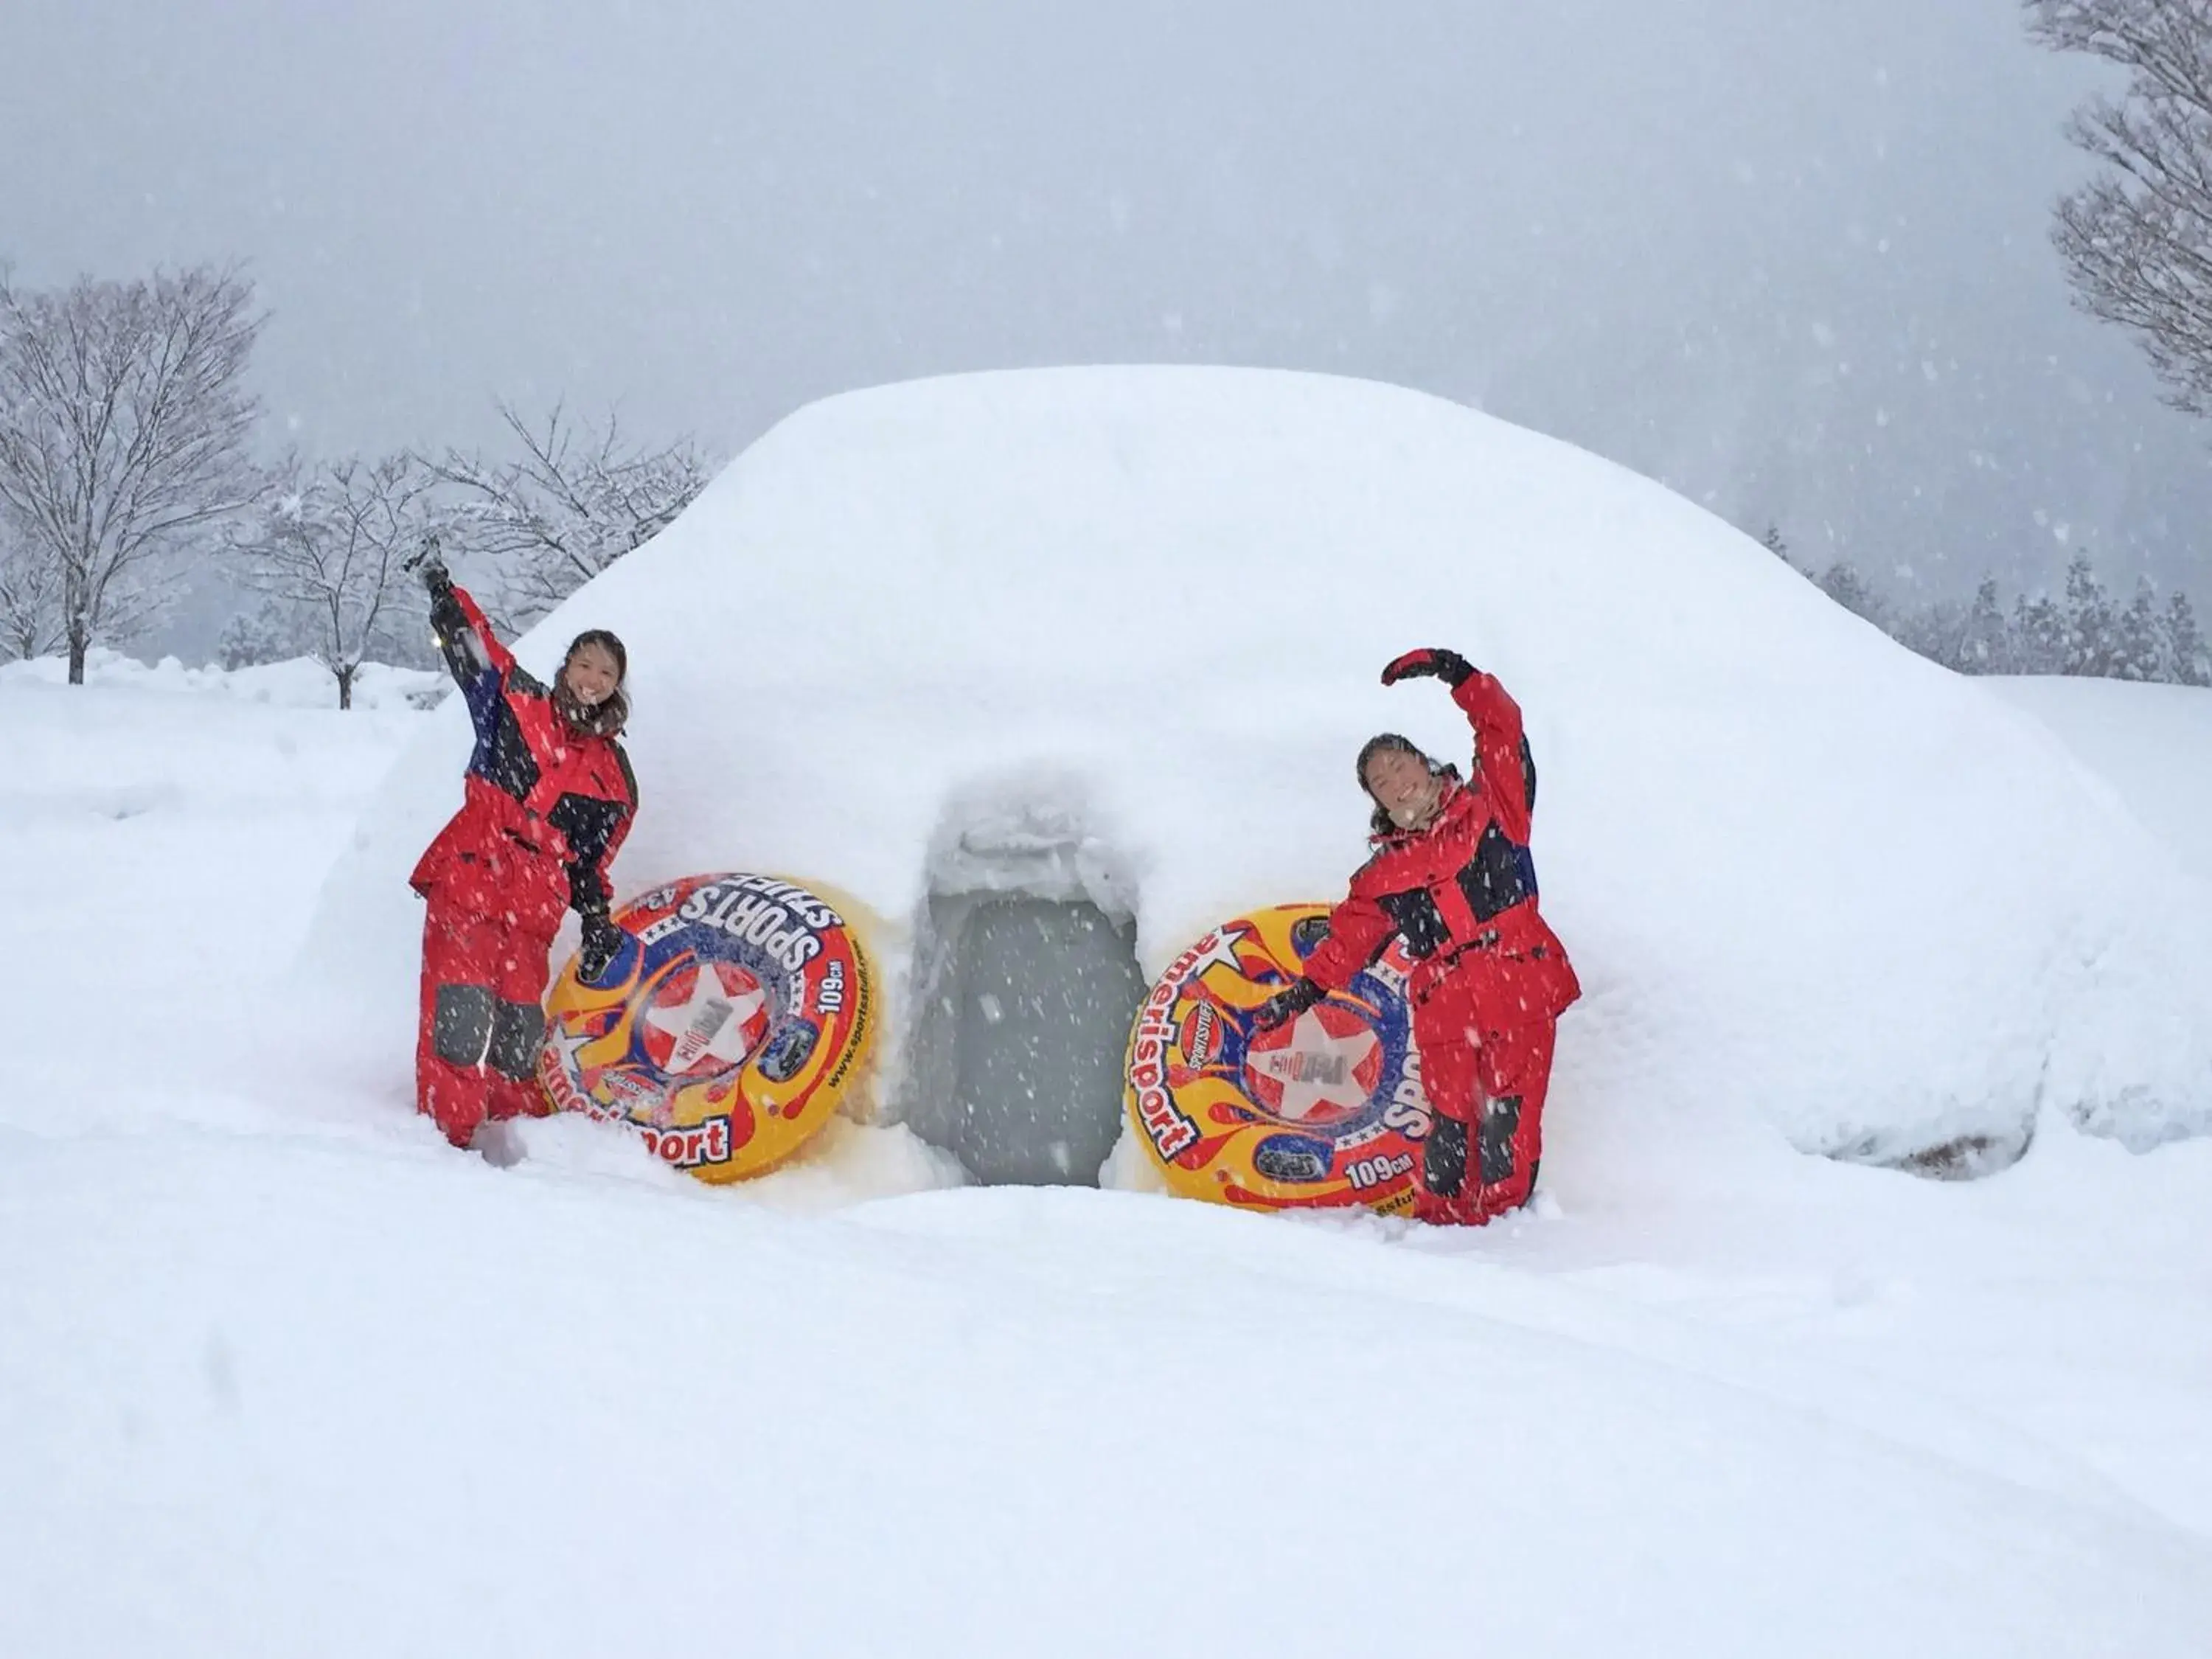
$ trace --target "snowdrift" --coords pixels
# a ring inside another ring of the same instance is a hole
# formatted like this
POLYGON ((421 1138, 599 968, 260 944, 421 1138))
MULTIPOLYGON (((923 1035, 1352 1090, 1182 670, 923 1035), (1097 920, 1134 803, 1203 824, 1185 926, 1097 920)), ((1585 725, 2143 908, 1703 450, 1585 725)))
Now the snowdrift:
MULTIPOLYGON (((1353 754, 1381 728, 1463 757, 1464 726, 1433 687, 1379 688, 1379 665, 1409 645, 1452 644, 1501 676, 1523 705, 1542 773, 1535 847, 1547 906, 1589 989, 1563 1027, 1547 1183, 1588 1195, 1680 1178, 1721 1139, 1890 1162, 1968 1137, 2017 1148, 2046 1106, 2136 1146, 2212 1126, 2212 935, 2204 890, 2039 724, 1979 687, 1916 659, 1834 605, 1753 543, 1662 488, 1569 447, 1428 397, 1372 384, 1248 370, 1091 369, 966 376, 846 395, 799 411, 747 451, 667 532, 573 597, 518 647, 540 673, 581 626, 612 626, 630 645, 642 818, 616 872, 623 894, 699 870, 748 868, 830 882, 874 909, 893 1038, 926 895, 1022 880, 1076 886, 1133 919, 1148 973, 1213 921, 1260 903, 1336 896, 1364 850, 1353 754)), ((404 873, 458 799, 467 726, 449 704, 396 768, 326 888, 308 954, 315 975, 343 994, 358 1044, 404 1089, 420 918, 404 873)))

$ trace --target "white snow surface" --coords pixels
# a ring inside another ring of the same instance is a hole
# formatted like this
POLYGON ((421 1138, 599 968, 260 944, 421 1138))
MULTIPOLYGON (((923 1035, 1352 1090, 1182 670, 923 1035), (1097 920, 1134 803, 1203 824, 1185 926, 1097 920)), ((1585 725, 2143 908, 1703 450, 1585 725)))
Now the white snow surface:
MULTIPOLYGON (((501 1166, 450 1149, 409 1107, 404 1060, 301 997, 290 967, 324 879, 397 757, 449 740, 441 716, 200 695, 180 678, 68 689, 0 672, 0 865, 19 876, 0 972, 11 1068, 0 1097, 0 1652, 9 1658, 661 1655, 1316 1656, 1367 1650, 1692 1659, 1723 1655, 1978 1659, 2202 1655, 2212 1620, 2212 1139, 2132 1153, 2051 1113, 2025 1158, 1990 1180, 1944 1184, 1797 1154, 1753 1117, 1680 1110, 1662 1143, 1588 1091, 1559 1111, 1538 1207, 1472 1234, 1350 1216, 1270 1219, 1123 1191, 966 1189, 904 1130, 838 1123, 797 1166, 738 1189, 708 1190, 657 1165, 630 1137, 570 1117, 522 1126, 501 1166)), ((2090 748, 2157 758, 2124 698, 2091 714, 2090 748)))
MULTIPOLYGON (((1500 676, 1524 708, 1542 773, 1536 848, 1547 908, 1588 990, 1562 1028, 1548 1176, 1581 1191, 1583 1133, 1669 1164, 1688 1121, 1814 1151, 1887 1160, 1970 1135, 2016 1146, 2046 1107, 2138 1147, 2212 1124, 2212 902, 2050 732, 1980 686, 1927 665, 1840 610, 1753 543, 1661 487, 1567 446, 1421 394, 1366 383, 1255 370, 1111 368, 970 375, 844 395, 794 414, 747 452, 664 534, 574 596, 519 647, 541 673, 582 626, 612 626, 630 646, 643 814, 616 872, 623 893, 703 869, 752 868, 828 882, 878 913, 895 1057, 909 928, 933 873, 959 866, 961 843, 1065 840, 1094 891, 1134 911, 1147 969, 1247 906, 1338 896, 1364 849, 1352 758, 1372 732, 1404 729, 1440 755, 1465 757, 1465 726, 1432 681, 1382 690, 1380 665, 1409 646, 1453 645, 1500 676)), ((320 910, 313 961, 396 1068, 413 1018, 418 926, 399 884, 456 799, 468 734, 459 706, 443 708, 373 804, 320 910)))
POLYGON ((2123 805, 2200 881, 2212 884, 2212 689, 2077 678, 2022 677, 1982 681, 2008 702, 2033 714, 2064 742, 2080 762, 2114 792, 2123 805))
MULTIPOLYGON (((118 652, 95 647, 87 656, 87 684, 143 690, 203 692, 284 707, 336 708, 337 694, 334 676, 320 662, 307 658, 229 670, 215 665, 191 669, 173 655, 150 665, 118 652)), ((380 709, 430 704, 440 699, 450 683, 444 674, 371 662, 361 665, 352 690, 356 709, 380 709)), ((67 684, 67 661, 62 657, 45 657, 0 664, 0 684, 67 684)))

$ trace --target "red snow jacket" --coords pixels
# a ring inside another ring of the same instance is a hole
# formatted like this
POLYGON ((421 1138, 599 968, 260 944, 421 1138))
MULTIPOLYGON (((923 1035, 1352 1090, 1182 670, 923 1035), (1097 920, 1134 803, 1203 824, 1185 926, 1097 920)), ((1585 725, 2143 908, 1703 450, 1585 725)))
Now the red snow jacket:
MULTIPOLYGON (((465 778, 464 804, 422 855, 410 880, 424 895, 458 874, 458 864, 497 868, 515 889, 496 896, 503 904, 556 917, 564 903, 583 912, 605 912, 611 897, 606 872, 629 828, 637 804, 637 787, 627 757, 614 738, 579 730, 559 712, 549 689, 520 668, 469 593, 457 586, 450 590, 455 608, 441 626, 441 645, 470 711, 477 738, 465 778)), ((471 874, 463 874, 460 885, 474 886, 471 874)))
POLYGON ((1348 896, 1330 915, 1328 936, 1304 964, 1305 975, 1326 989, 1341 990, 1399 935, 1417 961, 1408 994, 1418 1006, 1448 976, 1460 980, 1485 1030, 1505 1030, 1536 1019, 1555 1019, 1581 993, 1565 950, 1539 913, 1536 880, 1528 848, 1532 818, 1519 708, 1493 677, 1478 672, 1452 692, 1474 731, 1475 776, 1465 783, 1449 772, 1437 814, 1423 830, 1377 834, 1370 861, 1352 878, 1348 896))

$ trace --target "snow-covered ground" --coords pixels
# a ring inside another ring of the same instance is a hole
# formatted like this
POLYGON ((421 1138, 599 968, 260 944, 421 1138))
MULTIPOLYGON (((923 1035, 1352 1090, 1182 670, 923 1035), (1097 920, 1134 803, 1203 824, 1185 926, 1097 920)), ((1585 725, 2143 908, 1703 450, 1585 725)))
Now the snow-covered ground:
MULTIPOLYGON (((215 693, 236 700, 298 708, 336 708, 337 697, 335 678, 326 668, 307 658, 231 670, 211 665, 191 669, 172 655, 150 665, 120 653, 96 648, 88 654, 85 683, 94 686, 146 691, 215 693)), ((376 709, 430 705, 442 697, 447 684, 442 674, 372 662, 361 666, 352 690, 356 708, 376 709)), ((66 685, 66 660, 58 656, 0 664, 0 685, 66 685)))
MULTIPOLYGON (((1638 1097, 1588 1068, 1561 1093, 1537 1210, 1471 1235, 1364 1217, 1258 1218, 1127 1191, 963 1189, 902 1129, 840 1125, 815 1157, 748 1188, 710 1191, 656 1167, 623 1135, 571 1119, 526 1125, 512 1168, 450 1152, 410 1111, 376 981, 392 970, 389 916, 362 937, 351 994, 330 921, 451 744, 450 717, 392 705, 347 714, 227 684, 52 684, 0 672, 0 861, 21 888, 0 972, 13 1063, 0 1103, 0 1655, 73 1655, 1329 1654, 1373 1648, 1539 1655, 2201 1655, 2212 1622, 2212 1139, 2130 1152, 2048 1103, 2026 1158, 1986 1181, 1939 1183, 1796 1151, 1800 1104, 1638 1097)), ((1358 847, 1340 739, 1433 717, 1361 689, 1380 628, 1298 659, 1328 697, 1263 676, 1242 769, 1201 720, 1182 735, 1194 799, 1214 762, 1282 809, 1288 848, 1254 852, 1264 896, 1340 881, 1358 847), (1322 727, 1310 755, 1276 738, 1285 698, 1322 727)), ((1547 763, 1539 842, 1564 929, 1594 965, 1587 1046, 1685 1007, 1640 986, 1659 958, 1570 879, 1624 896, 1596 812, 1641 719, 1580 702, 1572 719, 1537 716, 1547 763)), ((1954 765, 2014 754, 2180 909, 2197 902, 2172 830, 1989 690, 1888 664, 1839 621, 1830 663, 1889 712, 1949 711, 1954 765)), ((619 871, 629 890, 680 858, 691 797, 651 723, 684 721, 672 645, 641 689, 640 770, 667 828, 619 871)), ((2023 799, 1984 778, 1946 799, 1992 876, 1972 905, 2028 890, 2008 861, 2069 844, 2046 822, 1975 825, 1967 805, 2023 799)), ((1170 832, 1132 855, 1154 953, 1214 900, 1157 861, 1203 844, 1170 832)), ((1741 793, 1700 809, 1709 836, 1758 825, 1820 769, 1744 767, 1741 793)), ((1768 662, 1750 752, 1771 761, 1812 692, 1768 662)), ((810 866, 902 903, 859 825, 810 866)), ((1470 641, 1553 701, 1570 676, 1503 633, 1470 641)), ((2141 733, 2131 702, 2113 697, 2071 741, 2115 755, 2141 733)), ((2100 942, 2122 982, 2153 924, 2130 909, 2100 942)), ((803 826, 752 783, 759 837, 762 864, 803 826)), ((804 784, 797 757, 763 738, 746 775, 804 784)), ((1704 733, 1674 773, 1719 776, 1726 734, 1704 733)), ((1777 1042, 1759 1075, 1781 1080, 1831 1063, 1777 1042)), ((1765 895, 1840 950, 1813 895, 1765 895)), ((1655 1029, 1644 1050, 1672 1065, 1680 1034, 1655 1029)), ((1707 669, 1706 708, 1737 672, 1707 669)))

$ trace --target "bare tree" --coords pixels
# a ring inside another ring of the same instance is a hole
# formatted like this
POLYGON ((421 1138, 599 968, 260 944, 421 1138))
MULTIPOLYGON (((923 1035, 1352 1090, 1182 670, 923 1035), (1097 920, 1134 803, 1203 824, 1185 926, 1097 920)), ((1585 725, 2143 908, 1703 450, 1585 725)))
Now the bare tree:
POLYGON ((96 639, 125 637, 148 617, 155 562, 247 503, 257 488, 245 446, 258 407, 240 384, 260 325, 251 284, 234 270, 202 267, 123 283, 82 278, 65 291, 24 291, 0 271, 0 507, 35 553, 55 562, 71 684, 82 684, 86 653, 96 639))
POLYGON ((400 568, 447 516, 434 500, 439 477, 420 459, 402 453, 370 463, 351 459, 308 470, 294 460, 235 544, 241 581, 276 599, 289 615, 308 650, 336 678, 340 708, 350 708, 356 674, 372 651, 395 643, 403 627, 428 625, 413 583, 400 568))
POLYGON ((57 562, 20 537, 11 536, 4 525, 0 525, 0 656, 23 660, 58 651, 64 637, 57 562))
POLYGON ((450 453, 436 467, 441 476, 460 490, 469 547, 497 561, 503 610, 519 623, 532 620, 672 522, 708 479, 705 460, 688 439, 654 450, 628 446, 612 412, 601 427, 574 422, 557 404, 538 429, 503 403, 500 414, 522 448, 520 459, 495 465, 479 457, 450 453))
POLYGON ((2092 54, 2122 67, 2129 78, 2121 98, 2095 97, 2075 114, 2067 131, 2072 143, 2104 165, 2099 175, 2058 203, 2052 234, 2081 308, 2133 331, 2177 407, 2198 415, 2212 413, 2212 0, 2025 0, 2030 36, 2053 49, 2092 54))

